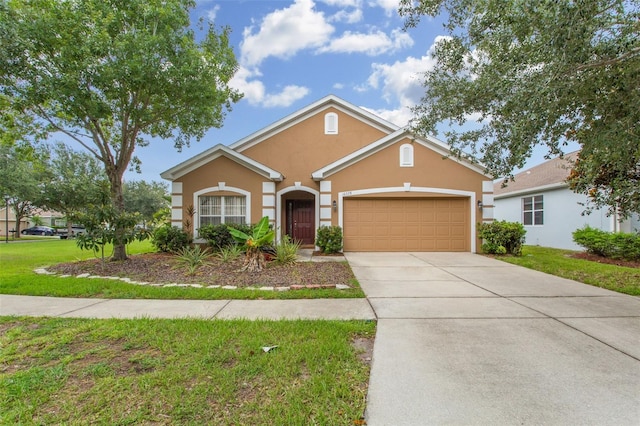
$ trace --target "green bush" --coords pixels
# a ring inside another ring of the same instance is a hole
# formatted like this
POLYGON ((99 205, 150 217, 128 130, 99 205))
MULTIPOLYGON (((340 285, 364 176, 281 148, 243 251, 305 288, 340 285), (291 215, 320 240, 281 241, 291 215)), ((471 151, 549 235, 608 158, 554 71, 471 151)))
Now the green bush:
POLYGON ((153 234, 152 242, 158 251, 165 252, 177 252, 188 246, 192 241, 191 237, 183 230, 177 227, 168 225, 164 225, 156 229, 153 234))
POLYGON ((626 233, 613 233, 604 231, 586 226, 585 228, 579 229, 573 232, 573 240, 579 245, 583 247, 590 253, 613 259, 640 260, 640 234, 626 233))
POLYGON ((216 255, 217 259, 223 263, 227 263, 235 260, 239 258, 244 252, 243 248, 238 245, 233 244, 225 247, 220 247, 216 255))
POLYGON ((200 245, 196 245, 193 247, 184 247, 176 252, 176 260, 178 264, 186 268, 188 275, 195 275, 198 268, 206 264, 206 261, 212 256, 208 248, 201 249, 200 245))
POLYGON ((494 222, 480 224, 479 229, 479 236, 485 241, 482 245, 482 251, 486 253, 497 254, 511 254, 517 256, 522 255, 522 245, 524 244, 526 231, 521 223, 502 221, 492 221, 494 222))
POLYGON ((296 262, 297 258, 297 254, 300 247, 300 243, 291 240, 291 239, 288 235, 284 235, 282 239, 276 244, 275 248, 275 252, 274 261, 280 264, 290 264, 296 262))
POLYGON ((206 239, 208 243, 214 250, 218 250, 236 245, 236 242, 229 231, 229 228, 237 229, 247 234, 251 233, 252 228, 250 225, 240 224, 219 224, 217 225, 205 225, 198 229, 198 233, 200 237, 206 239))
POLYGON ((315 245, 319 247, 322 252, 328 254, 341 252, 343 245, 343 236, 341 227, 337 226, 323 226, 318 229, 315 242, 315 245))

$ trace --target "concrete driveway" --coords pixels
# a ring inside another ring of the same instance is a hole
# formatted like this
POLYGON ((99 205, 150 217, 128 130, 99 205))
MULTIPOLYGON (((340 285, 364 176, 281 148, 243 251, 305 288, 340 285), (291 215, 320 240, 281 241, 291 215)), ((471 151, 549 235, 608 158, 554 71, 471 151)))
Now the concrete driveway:
POLYGON ((347 253, 346 257, 378 317, 378 327, 374 350, 366 417, 368 426, 393 425, 640 425, 640 298, 620 294, 468 253, 347 253))

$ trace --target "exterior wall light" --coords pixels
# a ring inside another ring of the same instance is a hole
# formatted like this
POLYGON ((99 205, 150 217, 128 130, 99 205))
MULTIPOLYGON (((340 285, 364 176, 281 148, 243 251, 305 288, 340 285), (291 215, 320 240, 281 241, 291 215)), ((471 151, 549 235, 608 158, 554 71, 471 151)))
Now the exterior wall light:
POLYGON ((479 200, 478 199, 477 204, 479 209, 482 210, 483 208, 483 202, 479 200))
POLYGON ((333 211, 337 211, 337 204, 336 200, 333 200, 332 204, 333 210, 333 211))

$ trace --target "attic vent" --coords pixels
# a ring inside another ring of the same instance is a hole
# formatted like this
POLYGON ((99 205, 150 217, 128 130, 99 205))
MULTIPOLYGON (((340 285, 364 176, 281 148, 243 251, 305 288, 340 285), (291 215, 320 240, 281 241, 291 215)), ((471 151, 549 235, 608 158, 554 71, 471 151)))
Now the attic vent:
POLYGON ((335 113, 329 113, 325 114, 325 134, 338 134, 338 115, 335 113))
POLYGON ((414 152, 412 144, 404 144, 400 146, 399 158, 400 156, 400 167, 413 167, 414 163, 414 152))

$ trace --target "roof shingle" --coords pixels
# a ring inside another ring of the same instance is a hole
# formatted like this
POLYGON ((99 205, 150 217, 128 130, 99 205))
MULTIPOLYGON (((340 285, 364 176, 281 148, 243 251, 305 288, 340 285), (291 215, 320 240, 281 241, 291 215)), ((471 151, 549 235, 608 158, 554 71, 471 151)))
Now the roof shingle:
POLYGON ((494 195, 501 195, 510 193, 523 191, 549 185, 564 183, 569 174, 576 159, 579 151, 574 151, 563 156, 563 158, 557 157, 542 163, 529 169, 523 171, 515 175, 513 181, 508 182, 506 187, 502 187, 503 179, 494 184, 494 195))

